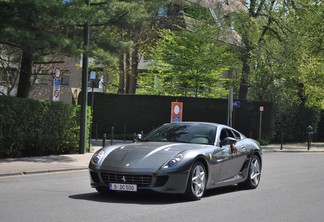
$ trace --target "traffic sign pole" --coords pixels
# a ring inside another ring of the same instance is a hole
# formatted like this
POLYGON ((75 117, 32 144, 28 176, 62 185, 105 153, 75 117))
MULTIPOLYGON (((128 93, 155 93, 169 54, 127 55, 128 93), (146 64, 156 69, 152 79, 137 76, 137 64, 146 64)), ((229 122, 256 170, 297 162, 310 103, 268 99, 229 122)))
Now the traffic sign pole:
POLYGON ((260 113, 260 119, 259 123, 260 121, 259 130, 259 142, 261 139, 261 135, 262 121, 262 114, 264 110, 264 107, 262 106, 261 105, 259 109, 260 113))
MULTIPOLYGON (((83 155, 86 151, 86 141, 87 121, 87 113, 88 93, 88 89, 87 91, 88 83, 88 61, 89 53, 88 55, 89 43, 89 23, 87 20, 84 25, 84 44, 85 50, 83 54, 82 71, 82 90, 81 94, 82 98, 81 107, 81 115, 80 136, 80 142, 79 153, 83 155)), ((89 8, 90 6, 90 0, 87 0, 86 3, 89 8)))

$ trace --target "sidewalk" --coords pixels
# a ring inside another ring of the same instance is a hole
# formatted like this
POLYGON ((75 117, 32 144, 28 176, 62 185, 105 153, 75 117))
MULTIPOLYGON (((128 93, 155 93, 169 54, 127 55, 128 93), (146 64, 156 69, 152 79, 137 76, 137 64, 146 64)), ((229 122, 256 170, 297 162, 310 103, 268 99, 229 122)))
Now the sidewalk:
POLYGON ((93 146, 94 151, 90 153, 80 154, 56 155, 45 156, 16 158, 0 159, 0 177, 5 176, 25 175, 32 174, 46 173, 55 172, 77 170, 83 170, 87 169, 91 158, 95 151, 102 147, 97 146, 93 146))
POLYGON ((324 143, 316 142, 311 143, 309 148, 308 150, 308 145, 305 141, 305 143, 283 144, 272 144, 264 146, 262 146, 262 151, 265 152, 312 152, 310 153, 323 152, 324 154, 324 143))
MULTIPOLYGON (((9 176, 26 175, 44 173, 58 172, 63 171, 84 170, 88 169, 88 165, 93 154, 97 150, 102 147, 97 143, 93 141, 93 152, 84 154, 57 155, 34 157, 14 158, 4 159, 0 159, 0 177, 9 176)), ((306 143, 301 143, 299 144, 283 144, 282 149, 281 148, 281 144, 273 144, 262 147, 263 153, 270 152, 297 152, 316 153, 320 152, 324 153, 324 143, 312 143, 309 151, 306 143)), ((106 145, 110 145, 109 141, 106 145)))

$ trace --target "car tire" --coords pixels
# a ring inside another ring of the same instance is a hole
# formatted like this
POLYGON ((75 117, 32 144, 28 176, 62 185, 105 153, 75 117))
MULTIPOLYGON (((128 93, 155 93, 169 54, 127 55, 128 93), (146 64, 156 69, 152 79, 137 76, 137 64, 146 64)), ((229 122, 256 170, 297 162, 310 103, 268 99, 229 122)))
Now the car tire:
POLYGON ((186 191, 185 195, 188 200, 200 200, 203 195, 205 191, 206 186, 206 182, 207 174, 205 167, 201 162, 196 162, 193 166, 190 172, 187 185, 186 191))
POLYGON ((100 194, 106 194, 110 193, 110 191, 108 187, 100 186, 95 188, 100 194))
POLYGON ((260 158, 256 155, 254 155, 251 160, 249 166, 248 173, 247 177, 245 181, 239 184, 240 187, 247 189, 253 189, 257 188, 260 182, 261 176, 261 163, 260 158))

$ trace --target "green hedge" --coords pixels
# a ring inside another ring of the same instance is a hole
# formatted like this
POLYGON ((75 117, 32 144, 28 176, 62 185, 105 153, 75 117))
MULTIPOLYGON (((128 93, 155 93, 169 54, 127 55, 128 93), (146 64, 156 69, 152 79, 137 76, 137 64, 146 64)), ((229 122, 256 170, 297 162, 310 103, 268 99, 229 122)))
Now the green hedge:
MULTIPOLYGON (((34 156, 54 154, 58 154, 77 153, 79 149, 79 143, 80 107, 59 102, 34 100, 30 99, 21 99, 13 97, 0 96, 0 158, 11 157, 30 156, 34 156)), ((88 118, 88 123, 90 123, 90 118, 88 118)))
POLYGON ((304 142, 307 140, 307 136, 306 129, 308 126, 312 126, 313 130, 313 141, 319 141, 323 140, 320 129, 321 124, 321 110, 316 108, 312 108, 299 106, 295 106, 291 107, 284 107, 275 109, 275 133, 274 142, 281 142, 281 136, 283 135, 284 142, 304 142))

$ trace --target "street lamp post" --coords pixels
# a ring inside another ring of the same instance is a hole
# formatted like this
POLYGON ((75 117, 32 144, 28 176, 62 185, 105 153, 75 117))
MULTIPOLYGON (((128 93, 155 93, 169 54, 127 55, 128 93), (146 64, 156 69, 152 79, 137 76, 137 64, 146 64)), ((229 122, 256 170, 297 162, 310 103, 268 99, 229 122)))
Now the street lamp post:
POLYGON ((94 104, 94 90, 96 78, 96 74, 97 75, 95 71, 91 71, 90 73, 90 77, 91 87, 92 88, 91 93, 91 111, 92 117, 90 125, 90 130, 89 145, 89 147, 91 143, 92 127, 93 120, 94 104))
MULTIPOLYGON (((82 65, 82 86, 81 90, 82 92, 81 97, 82 95, 81 110, 81 117, 80 136, 80 140, 79 153, 83 155, 86 151, 86 141, 87 121, 87 113, 88 93, 88 89, 87 91, 88 83, 88 61, 89 53, 88 55, 89 43, 89 23, 87 20, 84 25, 84 49, 82 65)), ((86 0, 86 3, 89 8, 90 5, 90 0, 86 0)))

